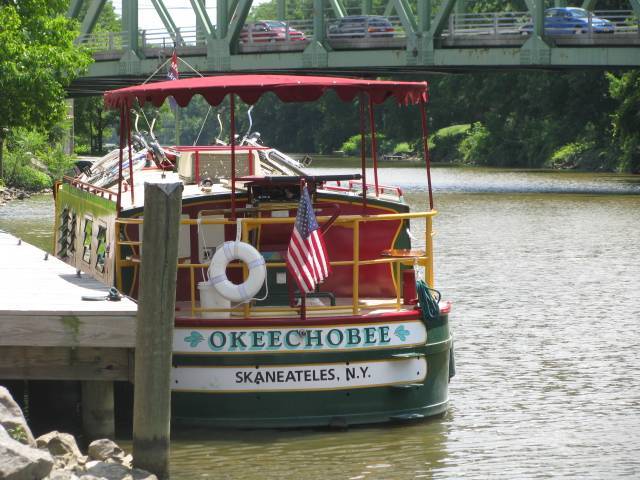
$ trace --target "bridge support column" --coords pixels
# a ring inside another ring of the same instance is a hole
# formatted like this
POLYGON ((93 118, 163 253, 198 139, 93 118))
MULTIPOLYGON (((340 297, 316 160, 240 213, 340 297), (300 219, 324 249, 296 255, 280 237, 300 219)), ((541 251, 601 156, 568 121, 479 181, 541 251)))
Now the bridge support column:
POLYGON ((457 0, 444 0, 439 6, 433 21, 431 19, 432 0, 419 1, 418 20, 418 30, 419 40, 417 43, 417 55, 416 62, 420 65, 435 65, 435 56, 434 39, 440 36, 446 25, 457 0))
POLYGON ((544 0, 533 0, 533 31, 531 36, 520 49, 520 64, 524 65, 535 64, 542 65, 551 63, 551 45, 547 43, 544 34, 544 0))
POLYGON ((277 0, 277 19, 282 20, 286 19, 286 5, 285 0, 277 0))
POLYGON ((217 38, 220 39, 227 37, 228 27, 228 0, 217 0, 216 22, 217 38))
POLYGON ((313 0, 313 37, 311 41, 304 51, 302 60, 304 68, 321 68, 328 66, 328 54, 324 44, 326 37, 326 28, 324 12, 325 0, 313 0))
POLYGON ((122 0, 122 26, 126 36, 128 50, 137 53, 139 49, 138 30, 138 0, 122 0))
POLYGON ((361 14, 364 15, 370 15, 372 12, 372 0, 362 0, 361 10, 361 14))
POLYGON ((431 29, 432 0, 418 0, 418 29, 423 35, 431 29))

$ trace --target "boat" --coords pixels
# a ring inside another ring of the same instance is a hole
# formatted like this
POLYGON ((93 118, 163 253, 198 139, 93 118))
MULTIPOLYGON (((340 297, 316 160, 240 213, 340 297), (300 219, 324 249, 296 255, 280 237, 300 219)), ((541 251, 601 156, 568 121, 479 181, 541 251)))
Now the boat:
POLYGON ((151 83, 105 92, 105 106, 120 111, 120 146, 75 177, 67 177, 55 187, 55 254, 66 262, 136 300, 142 243, 145 183, 164 179, 184 183, 178 251, 172 378, 172 420, 177 423, 245 428, 341 426, 375 423, 411 421, 446 413, 448 405, 448 385, 453 373, 453 341, 449 326, 450 301, 441 300, 435 288, 433 237, 434 208, 427 143, 426 108, 428 93, 427 82, 403 82, 315 76, 277 75, 224 75, 151 83), (369 137, 373 145, 371 159, 362 148, 361 168, 350 174, 309 174, 303 163, 274 148, 263 145, 258 133, 237 134, 235 123, 236 99, 252 106, 267 92, 286 102, 314 101, 330 90, 360 110, 363 144, 369 137), (375 107, 388 99, 406 108, 421 108, 427 190, 422 211, 410 211, 400 188, 379 184, 376 157, 375 107), (206 146, 161 146, 150 128, 141 132, 131 110, 150 104, 158 107, 171 96, 182 108, 198 93, 214 107, 229 102, 229 136, 206 146), (299 274, 292 270, 290 247, 298 213, 304 203, 313 214, 324 243, 327 273, 309 285, 302 285, 299 274), (420 239, 410 232, 411 225, 420 225, 420 239), (367 166, 373 167, 373 178, 367 178, 367 166), (371 132, 365 136, 367 115, 371 132))

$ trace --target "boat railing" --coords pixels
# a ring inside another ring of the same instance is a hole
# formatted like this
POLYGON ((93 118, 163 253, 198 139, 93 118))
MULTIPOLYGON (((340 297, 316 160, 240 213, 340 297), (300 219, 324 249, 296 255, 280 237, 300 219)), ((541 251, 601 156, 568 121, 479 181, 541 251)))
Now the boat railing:
MULTIPOLYGON (((398 201, 402 201, 403 197, 403 193, 401 187, 383 185, 379 184, 377 185, 369 183, 366 183, 366 187, 369 192, 373 192, 377 195, 387 195, 395 197, 398 201)), ((336 185, 324 185, 323 189, 331 191, 350 192, 362 192, 363 186, 363 182, 360 180, 349 180, 344 187, 342 181, 336 181, 336 185)))
POLYGON ((76 188, 113 201, 117 198, 117 192, 112 191, 108 189, 100 187, 84 182, 72 177, 64 176, 63 179, 64 183, 67 183, 76 188))
MULTIPOLYGON (((432 220, 437 211, 433 211, 371 215, 341 215, 334 219, 334 225, 353 229, 352 259, 329 261, 332 267, 352 267, 351 303, 336 305, 308 305, 305 309, 313 315, 340 311, 344 314, 359 315, 363 309, 359 288, 360 284, 360 268, 369 265, 389 264, 394 270, 392 277, 395 296, 375 302, 375 310, 383 310, 396 311, 406 307, 403 302, 402 281, 402 267, 418 266, 424 268, 426 282, 430 287, 434 286, 433 251, 433 235, 432 220), (360 259, 361 238, 360 233, 362 223, 401 221, 407 220, 424 221, 425 245, 423 250, 387 250, 380 252, 376 258, 360 259)), ((258 306, 250 302, 225 308, 203 308, 197 300, 198 278, 203 278, 210 264, 193 262, 188 259, 181 259, 178 263, 178 270, 188 270, 190 282, 190 308, 192 316, 202 315, 206 312, 217 312, 227 314, 241 314, 246 318, 256 315, 288 315, 300 313, 300 306, 258 306)), ((290 224, 295 222, 295 217, 247 217, 236 220, 227 218, 195 219, 183 219, 180 224, 189 226, 210 225, 240 225, 242 241, 249 242, 251 233, 267 225, 290 224)), ((129 225, 143 225, 143 219, 125 218, 117 218, 115 231, 116 284, 119 289, 123 289, 123 268, 139 268, 140 260, 134 255, 123 258, 123 247, 128 247, 134 250, 143 245, 141 240, 130 240, 125 235, 121 235, 121 229, 129 225)), ((282 269, 286 267, 284 259, 277 261, 267 260, 266 265, 267 269, 282 269)), ((249 273, 246 263, 234 262, 227 268, 242 269, 244 281, 249 273)), ((329 220, 330 216, 317 216, 320 225, 329 220)))

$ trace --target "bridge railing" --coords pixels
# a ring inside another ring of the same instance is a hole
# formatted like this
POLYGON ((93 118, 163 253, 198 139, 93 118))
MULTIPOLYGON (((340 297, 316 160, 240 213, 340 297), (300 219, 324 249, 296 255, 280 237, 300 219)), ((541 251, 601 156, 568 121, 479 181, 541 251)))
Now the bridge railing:
POLYGON ((512 34, 520 34, 520 28, 532 20, 529 12, 486 12, 484 13, 475 13, 453 14, 449 17, 448 27, 444 33, 449 36, 503 35, 512 34))
POLYGON ((162 28, 154 29, 146 29, 140 31, 140 39, 142 48, 170 48, 175 44, 176 47, 183 47, 200 45, 206 43, 206 36, 204 32, 199 30, 195 26, 191 27, 179 27, 174 33, 162 28))
MULTIPOLYGON (((519 34, 526 35, 531 33, 533 29, 533 19, 529 12, 487 12, 483 13, 474 13, 454 14, 450 15, 447 29, 443 32, 443 36, 485 36, 490 35, 494 36, 519 34)), ((639 33, 639 18, 630 10, 603 10, 590 12, 585 28, 578 30, 574 27, 557 27, 545 26, 546 35, 586 34, 591 35, 595 33, 599 35, 605 33, 601 27, 597 25, 594 19, 601 19, 609 21, 613 29, 606 33, 611 35, 634 34, 639 33)))
POLYGON ((97 32, 95 33, 80 35, 75 42, 89 49, 92 53, 103 52, 109 52, 122 51, 128 49, 128 36, 127 32, 97 32))
MULTIPOLYGON (((452 14, 441 36, 447 38, 460 37, 493 38, 501 38, 510 35, 529 35, 533 29, 533 21, 529 12, 487 12, 477 13, 452 14)), ((365 26, 360 33, 335 31, 330 28, 338 20, 334 18, 326 18, 327 42, 333 47, 352 49, 383 48, 404 48, 407 34, 398 16, 387 17, 393 27, 393 32, 380 32, 365 26)), ((546 34, 551 36, 580 33, 587 37, 597 33, 602 39, 603 31, 592 23, 594 17, 607 20, 613 25, 613 32, 607 33, 608 37, 619 36, 640 35, 640 18, 630 10, 599 10, 590 13, 588 27, 578 32, 571 29, 546 28, 546 34)), ((205 33, 194 26, 180 27, 176 32, 170 32, 165 29, 146 29, 139 32, 140 47, 147 50, 171 48, 175 45, 180 48, 192 48, 204 46, 207 40, 205 33)), ((250 34, 251 29, 247 29, 239 41, 240 52, 257 52, 303 50, 308 42, 300 42, 300 35, 290 36, 285 33, 284 38, 266 41, 262 36, 250 34)), ((97 32, 78 37, 76 43, 86 46, 94 54, 116 54, 129 48, 127 32, 97 32)), ((305 40, 310 40, 314 35, 312 18, 303 20, 286 20, 286 31, 293 29, 303 32, 305 40)))
POLYGON ((608 20, 615 25, 615 34, 638 34, 640 31, 640 18, 631 10, 600 10, 594 12, 594 16, 608 20))

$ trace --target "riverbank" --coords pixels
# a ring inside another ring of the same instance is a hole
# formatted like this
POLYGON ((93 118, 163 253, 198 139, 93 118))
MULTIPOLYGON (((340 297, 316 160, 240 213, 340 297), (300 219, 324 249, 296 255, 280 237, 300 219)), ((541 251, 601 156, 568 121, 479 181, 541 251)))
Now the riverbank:
POLYGON ((53 192, 51 189, 45 189, 41 191, 37 192, 30 192, 20 188, 0 186, 0 207, 11 201, 16 200, 22 200, 27 199, 36 194, 45 194, 53 192))
POLYGON ((51 431, 35 439, 22 411, 9 392, 5 387, 0 386, 0 478, 15 480, 94 480, 98 479, 117 480, 157 480, 156 476, 146 471, 132 468, 133 458, 114 442, 108 439, 98 439, 89 444, 86 456, 82 453, 73 434, 51 431))

